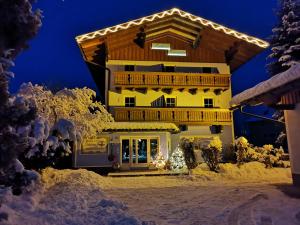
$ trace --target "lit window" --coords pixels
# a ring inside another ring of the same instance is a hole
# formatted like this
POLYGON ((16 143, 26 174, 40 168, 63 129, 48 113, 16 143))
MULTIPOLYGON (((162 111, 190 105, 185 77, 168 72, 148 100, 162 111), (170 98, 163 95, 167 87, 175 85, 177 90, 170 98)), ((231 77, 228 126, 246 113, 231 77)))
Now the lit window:
POLYGON ((125 107, 135 107, 135 97, 125 97, 125 107))
POLYGON ((169 108, 173 107, 176 107, 176 99, 174 98, 166 98, 166 107, 171 107, 169 108))
POLYGON ((205 98, 204 101, 204 107, 207 108, 213 108, 213 99, 211 98, 205 98))

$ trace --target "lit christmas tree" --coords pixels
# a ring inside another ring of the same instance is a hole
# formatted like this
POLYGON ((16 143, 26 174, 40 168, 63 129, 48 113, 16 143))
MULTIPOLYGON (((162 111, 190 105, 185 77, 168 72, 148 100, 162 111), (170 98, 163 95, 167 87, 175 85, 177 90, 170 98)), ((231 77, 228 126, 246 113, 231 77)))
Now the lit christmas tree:
POLYGON ((185 161, 184 154, 181 148, 178 146, 172 154, 170 158, 171 169, 174 170, 180 170, 187 169, 187 167, 185 161))

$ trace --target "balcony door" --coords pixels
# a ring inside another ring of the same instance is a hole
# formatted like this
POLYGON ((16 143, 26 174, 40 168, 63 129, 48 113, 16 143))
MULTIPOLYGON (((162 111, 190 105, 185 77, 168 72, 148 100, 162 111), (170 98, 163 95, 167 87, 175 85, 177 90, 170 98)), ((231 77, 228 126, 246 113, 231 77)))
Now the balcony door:
POLYGON ((122 139, 121 144, 121 151, 122 149, 121 155, 122 165, 127 165, 131 167, 144 165, 148 165, 155 157, 159 150, 158 149, 159 145, 158 144, 158 138, 151 138, 145 137, 137 138, 139 137, 129 138, 122 139))

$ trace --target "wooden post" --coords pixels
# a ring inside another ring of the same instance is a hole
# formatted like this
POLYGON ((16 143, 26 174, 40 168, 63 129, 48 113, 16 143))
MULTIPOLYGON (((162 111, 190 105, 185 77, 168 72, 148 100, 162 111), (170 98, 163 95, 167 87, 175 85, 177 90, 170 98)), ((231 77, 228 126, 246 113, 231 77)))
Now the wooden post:
POLYGON ((299 142, 300 138, 300 134, 299 130, 300 126, 300 104, 299 102, 296 106, 295 110, 286 110, 284 111, 286 126, 287 135, 289 152, 291 165, 292 174, 293 182, 294 185, 300 187, 300 147, 299 142))

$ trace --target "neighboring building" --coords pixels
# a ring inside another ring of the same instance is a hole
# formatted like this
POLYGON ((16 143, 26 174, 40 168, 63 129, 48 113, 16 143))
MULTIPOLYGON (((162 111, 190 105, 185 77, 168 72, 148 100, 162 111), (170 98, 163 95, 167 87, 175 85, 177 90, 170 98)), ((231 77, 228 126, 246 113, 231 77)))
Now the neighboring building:
MULTIPOLYGON (((232 73, 253 57, 268 47, 268 43, 264 41, 236 31, 202 18, 175 8, 170 10, 97 31, 78 36, 76 39, 84 59, 88 66, 104 100, 108 110, 112 113, 116 121, 127 122, 166 122, 176 124, 180 129, 181 133, 171 135, 171 149, 175 149, 181 137, 196 138, 209 138, 215 135, 219 135, 225 147, 231 143, 234 137, 232 112, 230 111, 231 89, 230 78, 232 73)), ((133 165, 133 150, 137 146, 131 141, 130 148, 130 160, 129 164, 133 165)), ((135 138, 140 135, 134 134, 135 138)), ((121 163, 125 160, 121 158, 121 163)))

